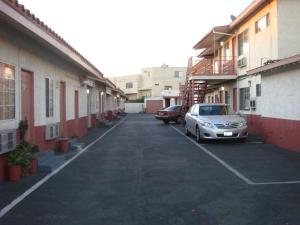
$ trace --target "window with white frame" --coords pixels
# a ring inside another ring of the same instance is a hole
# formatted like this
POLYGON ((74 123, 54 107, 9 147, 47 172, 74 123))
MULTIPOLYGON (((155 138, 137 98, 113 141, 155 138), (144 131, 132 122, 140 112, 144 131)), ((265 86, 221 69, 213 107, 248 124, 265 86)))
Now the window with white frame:
POLYGON ((0 120, 5 120, 14 119, 15 117, 15 72, 14 67, 3 63, 0 63, 0 120))
POLYGON ((238 56, 240 56, 244 54, 249 52, 249 44, 248 29, 246 29, 246 30, 239 34, 238 37, 238 56))
POLYGON ((231 105, 230 104, 230 93, 227 91, 225 91, 225 104, 231 105))
POLYGON ((240 110, 250 110, 250 88, 248 87, 244 88, 240 88, 239 90, 240 94, 239 98, 240 106, 240 110))
POLYGON ((54 113, 54 81, 48 78, 45 78, 45 94, 46 112, 46 117, 53 117, 54 113))
POLYGON ((229 59, 230 61, 230 55, 229 42, 226 42, 224 45, 224 60, 228 61, 229 59))
POLYGON ((265 29, 269 26, 269 13, 268 13, 262 17, 257 21, 255 23, 255 33, 259 33, 261 31, 265 29))
POLYGON ((175 71, 174 73, 174 77, 177 78, 183 77, 183 72, 181 71, 175 71))
POLYGON ((133 83, 131 82, 127 83, 126 84, 126 89, 134 88, 133 87, 133 83))

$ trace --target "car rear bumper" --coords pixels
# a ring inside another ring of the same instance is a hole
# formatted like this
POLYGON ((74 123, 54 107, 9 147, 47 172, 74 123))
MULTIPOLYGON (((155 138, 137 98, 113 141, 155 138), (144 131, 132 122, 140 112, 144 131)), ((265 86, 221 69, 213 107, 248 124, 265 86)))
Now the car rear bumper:
POLYGON ((177 119, 177 116, 169 116, 159 115, 155 115, 155 118, 159 120, 174 121, 177 119))
POLYGON ((200 131, 200 135, 202 139, 240 139, 247 138, 248 136, 248 132, 247 127, 238 128, 234 129, 219 129, 202 127, 200 131), (232 135, 229 134, 231 131, 232 135))

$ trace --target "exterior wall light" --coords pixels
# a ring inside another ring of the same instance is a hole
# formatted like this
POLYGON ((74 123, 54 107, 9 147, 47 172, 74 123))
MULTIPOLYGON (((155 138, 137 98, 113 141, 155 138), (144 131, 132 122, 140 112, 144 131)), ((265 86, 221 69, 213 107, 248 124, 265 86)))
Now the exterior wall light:
POLYGON ((101 93, 101 96, 105 95, 104 94, 103 90, 101 93))
POLYGON ((221 88, 221 91, 224 91, 225 89, 223 85, 221 88))
POLYGON ((86 93, 89 94, 90 92, 90 90, 88 89, 86 89, 86 93))

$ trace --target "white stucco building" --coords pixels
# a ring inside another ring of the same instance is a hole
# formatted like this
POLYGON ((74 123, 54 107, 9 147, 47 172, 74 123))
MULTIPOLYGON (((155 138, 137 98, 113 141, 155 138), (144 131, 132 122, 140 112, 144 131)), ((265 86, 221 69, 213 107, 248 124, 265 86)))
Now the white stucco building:
MULTIPOLYGON (((299 85, 299 81, 294 73, 298 70, 289 70, 288 76, 278 75, 268 76, 264 76, 259 72, 248 72, 255 69, 269 65, 275 64, 279 61, 292 57, 300 53, 300 28, 295 25, 300 18, 300 1, 288 0, 255 0, 228 25, 213 27, 193 48, 199 51, 198 58, 194 58, 189 69, 190 79, 193 82, 204 81, 206 86, 205 99, 206 102, 223 102, 229 104, 235 111, 239 111, 247 116, 249 129, 251 133, 259 134, 266 137, 269 142, 274 142, 276 135, 272 136, 263 125, 265 121, 271 118, 281 118, 281 126, 285 126, 286 120, 293 119, 294 123, 298 123, 300 119, 298 112, 298 106, 295 102, 294 97, 286 93, 298 93, 295 85, 287 85, 294 82, 299 85), (272 114, 265 113, 267 109, 272 111, 272 114), (281 83, 287 86, 279 89, 281 83), (273 98, 272 102, 269 98, 273 98)), ((299 143, 295 137, 289 140, 295 144, 287 145, 282 142, 281 146, 294 150, 300 151, 299 146, 294 143, 299 143)), ((300 134, 294 127, 293 133, 298 133, 298 139, 300 139, 300 134)))

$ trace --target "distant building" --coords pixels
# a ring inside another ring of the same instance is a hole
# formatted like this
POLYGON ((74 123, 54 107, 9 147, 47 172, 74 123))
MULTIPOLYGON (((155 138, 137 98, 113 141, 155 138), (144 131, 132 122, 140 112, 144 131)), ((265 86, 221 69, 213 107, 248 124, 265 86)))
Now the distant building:
POLYGON ((141 74, 131 75, 127 76, 111 77, 110 79, 119 87, 124 91, 128 99, 129 100, 133 100, 144 99, 147 106, 146 100, 150 105, 149 101, 154 100, 159 102, 153 110, 148 107, 147 112, 153 112, 157 109, 170 106, 170 105, 181 104, 181 101, 179 93, 180 84, 184 84, 185 80, 186 71, 186 67, 170 67, 164 64, 160 67, 156 67, 142 68, 141 74))

